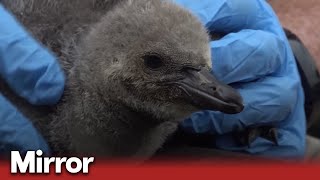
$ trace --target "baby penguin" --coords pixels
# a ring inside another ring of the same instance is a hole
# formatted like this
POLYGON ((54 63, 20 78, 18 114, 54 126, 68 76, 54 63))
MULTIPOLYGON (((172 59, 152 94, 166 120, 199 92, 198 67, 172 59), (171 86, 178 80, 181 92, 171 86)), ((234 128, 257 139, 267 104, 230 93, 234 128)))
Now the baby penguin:
POLYGON ((18 18, 36 37, 57 54, 67 75, 67 82, 64 97, 58 105, 45 116, 38 116, 38 108, 15 102, 15 98, 9 97, 27 117, 31 119, 44 135, 55 153, 90 155, 96 155, 106 157, 123 157, 148 158, 154 154, 161 146, 169 135, 176 131, 177 125, 193 113, 202 110, 213 110, 228 113, 239 113, 243 110, 242 100, 239 94, 232 88, 219 82, 210 72, 211 68, 211 57, 209 45, 209 36, 205 28, 196 17, 186 10, 169 1, 163 0, 72 0, 68 1, 58 0, 54 1, 46 0, 5 0, 4 5, 13 12, 18 18))

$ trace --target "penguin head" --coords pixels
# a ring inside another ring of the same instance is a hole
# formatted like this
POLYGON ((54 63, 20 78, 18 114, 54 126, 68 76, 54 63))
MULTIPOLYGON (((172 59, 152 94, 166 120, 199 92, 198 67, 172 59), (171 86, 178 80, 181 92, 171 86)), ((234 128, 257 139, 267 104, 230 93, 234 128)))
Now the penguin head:
POLYGON ((79 53, 76 68, 80 69, 76 76, 89 93, 98 92, 101 98, 106 100, 120 103, 137 111, 150 114, 158 119, 182 119, 199 110, 213 110, 231 114, 241 112, 243 108, 241 95, 232 88, 218 81, 211 72, 211 56, 209 43, 210 39, 207 30, 199 20, 188 11, 169 1, 163 0, 142 0, 136 1, 128 0, 120 3, 111 11, 106 13, 90 30, 88 34, 83 38, 78 49, 79 53))

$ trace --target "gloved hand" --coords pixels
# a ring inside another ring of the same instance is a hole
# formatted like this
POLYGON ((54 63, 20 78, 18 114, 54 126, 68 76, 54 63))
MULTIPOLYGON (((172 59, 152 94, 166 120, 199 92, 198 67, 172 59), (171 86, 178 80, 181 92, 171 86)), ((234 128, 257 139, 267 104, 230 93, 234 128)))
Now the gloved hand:
MULTIPOLYGON (((62 70, 57 62, 55 57, 33 39, 21 26, 0 4, 0 74, 1 78, 5 80, 15 93, 24 98, 29 102, 35 105, 51 105, 57 102, 60 98, 63 92, 65 79, 62 70)), ((36 150, 40 149, 47 154, 51 152, 48 145, 29 120, 25 117, 0 93, 0 154, 13 150, 18 150, 22 152, 29 150, 36 150)))
POLYGON ((244 99, 245 108, 243 112, 233 115, 224 114, 219 112, 207 111, 196 113, 182 124, 182 128, 188 132, 195 133, 210 133, 216 136, 216 147, 227 150, 247 152, 252 154, 275 157, 300 157, 304 155, 306 134, 306 122, 304 108, 304 96, 300 79, 294 57, 284 32, 275 14, 272 9, 265 0, 204 0, 200 1, 188 0, 175 0, 177 4, 184 6, 198 16, 202 22, 211 32, 228 34, 221 39, 211 42, 213 73, 223 82, 229 84, 238 90, 244 99), (234 137, 229 133, 235 130, 242 130, 250 126, 259 126, 262 125, 270 125, 275 126, 278 130, 278 147, 270 141, 263 138, 258 138, 249 146, 240 146, 235 142, 234 137))

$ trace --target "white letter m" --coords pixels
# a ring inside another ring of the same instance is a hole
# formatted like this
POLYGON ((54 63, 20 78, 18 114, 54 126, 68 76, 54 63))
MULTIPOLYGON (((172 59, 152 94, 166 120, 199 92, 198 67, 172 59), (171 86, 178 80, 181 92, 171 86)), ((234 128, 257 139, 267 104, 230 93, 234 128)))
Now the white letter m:
POLYGON ((22 173, 26 173, 26 172, 29 166, 29 173, 34 173, 35 171, 35 152, 33 151, 28 151, 23 161, 22 160, 21 156, 19 152, 20 151, 11 151, 11 173, 17 173, 17 167, 19 167, 19 172, 22 173))

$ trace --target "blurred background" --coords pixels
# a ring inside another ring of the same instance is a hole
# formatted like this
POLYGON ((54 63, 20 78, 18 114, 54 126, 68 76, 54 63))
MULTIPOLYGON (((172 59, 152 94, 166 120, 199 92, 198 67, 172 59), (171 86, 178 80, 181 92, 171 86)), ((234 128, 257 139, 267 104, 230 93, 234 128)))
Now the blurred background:
POLYGON ((299 36, 299 37, 307 47, 316 60, 318 70, 320 70, 320 0, 269 0, 271 5, 276 12, 283 26, 287 28, 299 36))

